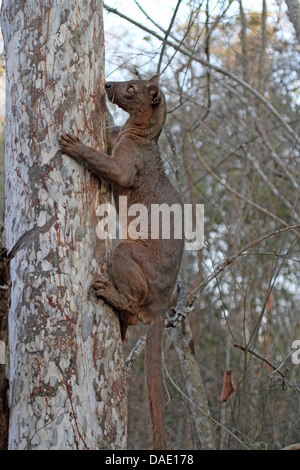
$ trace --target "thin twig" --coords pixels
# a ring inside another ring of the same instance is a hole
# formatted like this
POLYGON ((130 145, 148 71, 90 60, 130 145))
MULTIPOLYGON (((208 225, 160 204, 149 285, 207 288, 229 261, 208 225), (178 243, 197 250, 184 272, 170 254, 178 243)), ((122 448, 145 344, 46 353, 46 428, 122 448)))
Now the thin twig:
POLYGON ((276 366, 273 365, 268 359, 252 350, 247 348, 247 347, 240 344, 236 344, 236 343, 231 346, 234 347, 235 347, 240 349, 245 352, 248 352, 254 356, 260 359, 267 364, 273 369, 280 374, 283 379, 285 379, 285 378, 284 374, 281 373, 276 366))
POLYGON ((226 427, 216 420, 209 414, 206 412, 189 398, 176 384, 172 379, 166 367, 166 365, 164 362, 164 368, 166 372, 166 374, 168 378, 172 384, 180 394, 194 406, 204 415, 214 423, 214 424, 223 429, 235 439, 244 447, 248 450, 250 450, 250 448, 244 443, 232 432, 226 427))
MULTIPOLYGON (((196 146, 193 139, 192 142, 197 157, 207 171, 224 187, 233 194, 248 204, 262 212, 275 220, 289 229, 289 224, 275 214, 262 207, 238 192, 222 180, 207 164, 201 156, 199 151, 196 146)), ((300 238, 300 234, 296 231, 294 232, 296 236, 300 238)))
POLYGON ((167 44, 167 40, 170 34, 174 24, 177 14, 178 10, 182 0, 178 0, 178 1, 173 14, 168 28, 165 34, 165 38, 164 38, 160 55, 157 69, 157 73, 160 74, 161 66, 164 54, 167 44))
MULTIPOLYGON (((167 316, 165 324, 165 328, 175 328, 181 323, 182 319, 186 317, 193 309, 193 307, 187 307, 187 293, 184 284, 180 281, 177 282, 178 294, 178 301, 176 307, 166 314, 167 316)), ((126 375, 129 376, 132 369, 136 361, 145 348, 146 342, 146 334, 144 334, 138 341, 134 347, 125 361, 124 366, 126 375)))
POLYGON ((261 167, 261 166, 257 159, 252 155, 250 153, 246 148, 245 145, 241 144, 245 156, 248 161, 250 161, 253 166, 253 167, 273 193, 277 198, 280 201, 290 210, 293 215, 295 219, 295 221, 299 222, 300 218, 298 214, 292 204, 286 199, 284 195, 280 193, 267 176, 266 174, 261 167))
POLYGON ((273 375, 276 371, 277 372, 282 375, 279 369, 281 368, 289 357, 294 354, 294 352, 300 349, 300 346, 299 346, 295 348, 287 354, 287 355, 283 360, 279 366, 275 369, 276 370, 269 375, 273 375))
MULTIPOLYGON (((209 68, 230 78, 247 90, 263 103, 266 108, 279 120, 292 139, 293 137, 293 142, 299 144, 300 140, 298 135, 285 119, 280 114, 269 101, 247 82, 237 76, 233 73, 198 56, 195 56, 188 46, 178 46, 178 40, 176 40, 177 44, 167 38, 166 44, 185 55, 204 66, 209 68)), ((110 7, 104 3, 104 7, 106 10, 115 14, 155 37, 161 41, 164 41, 164 37, 140 23, 119 12, 118 10, 110 7)))
POLYGON ((134 0, 135 3, 142 12, 150 22, 151 22, 159 29, 165 34, 167 34, 166 33, 165 29, 153 20, 142 7, 137 0, 134 0))
MULTIPOLYGON (((244 247, 237 253, 233 256, 224 260, 222 264, 208 277, 190 291, 188 302, 187 299, 186 290, 184 284, 179 280, 177 284, 178 288, 178 302, 176 306, 172 311, 172 316, 168 311, 165 326, 166 328, 177 327, 181 322, 193 309, 195 303, 199 298, 203 288, 211 281, 217 277, 225 268, 229 266, 248 250, 267 239, 288 231, 294 231, 300 228, 300 225, 293 225, 267 234, 253 241, 244 247)), ((145 347, 146 341, 146 335, 143 335, 137 343, 126 360, 125 365, 126 373, 128 376, 135 362, 145 347)), ((272 367, 284 378, 283 374, 277 369, 281 368, 276 368, 270 363, 269 365, 272 367)), ((248 350, 250 352, 255 355, 258 355, 252 351, 248 350)), ((261 360, 266 358, 258 356, 261 360)))
POLYGON ((193 306, 195 302, 199 297, 201 292, 201 289, 205 286, 212 280, 216 278, 225 268, 229 266, 245 252, 251 248, 259 244, 267 239, 287 231, 291 231, 298 234, 295 230, 300 228, 300 225, 293 225, 295 226, 290 226, 267 234, 253 241, 241 249, 240 251, 230 258, 225 259, 219 267, 209 276, 198 285, 191 290, 190 294, 190 298, 188 306, 193 306), (196 294, 197 290, 199 292, 196 294))

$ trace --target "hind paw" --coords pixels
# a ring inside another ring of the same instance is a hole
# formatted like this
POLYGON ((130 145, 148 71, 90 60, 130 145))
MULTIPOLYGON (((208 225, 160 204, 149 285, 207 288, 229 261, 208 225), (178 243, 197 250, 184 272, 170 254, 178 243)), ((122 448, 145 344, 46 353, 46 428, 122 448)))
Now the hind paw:
POLYGON ((98 278, 91 286, 93 290, 96 297, 102 297, 109 301, 109 297, 110 298, 118 293, 114 285, 110 280, 98 278))

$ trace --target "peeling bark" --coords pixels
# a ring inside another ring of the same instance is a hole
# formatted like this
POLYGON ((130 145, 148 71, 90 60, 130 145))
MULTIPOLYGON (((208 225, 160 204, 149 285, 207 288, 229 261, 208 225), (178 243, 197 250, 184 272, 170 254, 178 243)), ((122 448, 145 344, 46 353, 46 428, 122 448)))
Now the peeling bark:
POLYGON ((9 315, 10 363, 10 418, 9 449, 122 449, 126 447, 126 387, 118 319, 110 307, 93 297, 90 288, 93 277, 101 272, 108 275, 107 260, 112 246, 96 238, 96 210, 100 203, 110 202, 111 193, 108 187, 80 165, 61 153, 57 142, 61 132, 73 132, 88 144, 100 149, 105 146, 104 65, 104 52, 102 0, 78 1, 50 0, 39 2, 32 0, 3 0, 2 25, 6 55, 7 99, 6 124, 6 236, 9 249, 23 233, 36 228, 42 228, 34 238, 18 251, 11 263, 11 306, 9 315))

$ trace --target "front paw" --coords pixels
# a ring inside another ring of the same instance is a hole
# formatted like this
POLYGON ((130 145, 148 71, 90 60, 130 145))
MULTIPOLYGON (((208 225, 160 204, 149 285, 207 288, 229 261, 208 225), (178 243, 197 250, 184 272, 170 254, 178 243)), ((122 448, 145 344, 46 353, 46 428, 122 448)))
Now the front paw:
POLYGON ((72 135, 68 134, 62 134, 60 140, 59 138, 59 142, 62 152, 70 156, 75 159, 75 160, 80 161, 84 145, 78 138, 72 135))

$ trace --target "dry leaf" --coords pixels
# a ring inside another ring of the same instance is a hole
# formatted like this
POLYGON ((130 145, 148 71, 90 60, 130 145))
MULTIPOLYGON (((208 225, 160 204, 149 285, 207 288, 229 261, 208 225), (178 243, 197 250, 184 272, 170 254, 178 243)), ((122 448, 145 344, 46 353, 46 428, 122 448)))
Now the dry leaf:
POLYGON ((231 369, 227 371, 225 371, 224 376, 222 394, 220 400, 221 403, 226 401, 235 393, 236 387, 233 381, 233 377, 231 369))

